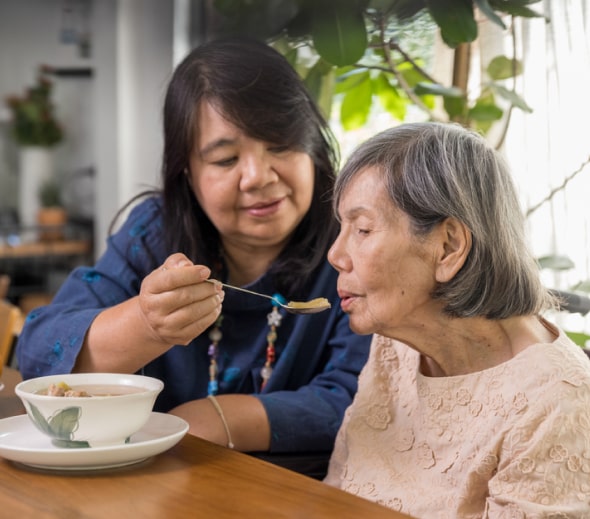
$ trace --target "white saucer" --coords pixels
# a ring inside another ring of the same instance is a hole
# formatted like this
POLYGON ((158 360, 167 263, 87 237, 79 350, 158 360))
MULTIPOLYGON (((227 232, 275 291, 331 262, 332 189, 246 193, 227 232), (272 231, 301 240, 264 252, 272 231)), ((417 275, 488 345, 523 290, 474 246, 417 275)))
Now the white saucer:
POLYGON ((114 446, 90 448, 55 448, 49 438, 37 430, 27 415, 14 416, 0 420, 0 456, 33 467, 56 470, 93 470, 118 467, 137 463, 169 449, 181 440, 188 430, 187 421, 169 414, 153 412, 145 426, 131 437, 129 443, 114 446))

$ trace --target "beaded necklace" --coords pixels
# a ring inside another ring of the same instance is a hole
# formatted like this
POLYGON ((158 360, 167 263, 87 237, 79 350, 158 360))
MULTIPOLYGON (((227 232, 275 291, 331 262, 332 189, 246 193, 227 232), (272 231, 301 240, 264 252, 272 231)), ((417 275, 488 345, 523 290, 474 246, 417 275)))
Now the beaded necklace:
MULTIPOLYGON (((281 325, 282 316, 279 311, 279 303, 286 304, 286 299, 279 294, 273 294, 272 311, 267 316, 267 320, 269 328, 266 338, 267 342, 265 363, 261 370, 262 383, 260 388, 263 389, 272 375, 273 367, 276 357, 275 348, 275 344, 277 337, 277 328, 281 325)), ((222 334, 221 327, 223 319, 222 313, 216 321, 208 336, 211 341, 208 350, 208 355, 210 360, 209 371, 208 395, 216 396, 219 388, 218 377, 219 370, 217 360, 219 344, 222 338, 222 334)))

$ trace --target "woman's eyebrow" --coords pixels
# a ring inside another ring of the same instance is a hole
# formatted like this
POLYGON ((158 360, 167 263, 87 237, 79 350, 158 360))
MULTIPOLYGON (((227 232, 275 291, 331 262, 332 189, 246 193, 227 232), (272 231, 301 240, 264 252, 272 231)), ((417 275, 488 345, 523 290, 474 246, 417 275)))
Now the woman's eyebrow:
POLYGON ((224 138, 220 138, 209 143, 199 150, 202 157, 213 151, 222 147, 227 146, 234 145, 237 141, 234 139, 224 138))
POLYGON ((343 219, 344 217, 349 220, 353 220, 359 216, 362 215, 367 214, 370 210, 370 208, 360 205, 362 206, 356 206, 346 209, 342 215, 343 219))

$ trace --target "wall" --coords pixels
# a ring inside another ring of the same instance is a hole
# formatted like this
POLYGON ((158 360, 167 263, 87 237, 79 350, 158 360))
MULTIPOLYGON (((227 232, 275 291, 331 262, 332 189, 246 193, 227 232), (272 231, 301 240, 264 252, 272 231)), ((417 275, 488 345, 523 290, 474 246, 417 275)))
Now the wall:
MULTIPOLYGON (((68 178, 77 171, 89 168, 94 169, 94 203, 92 209, 95 222, 95 239, 97 254, 103 250, 107 229, 116 210, 135 193, 157 182, 161 156, 160 114, 164 88, 173 67, 173 18, 174 2, 148 0, 3 0, 0 4, 0 99, 23 91, 25 86, 33 82, 37 66, 42 63, 60 67, 90 67, 93 73, 92 78, 80 79, 56 78, 54 99, 58 115, 66 127, 67 138, 56 150, 56 164, 60 174, 68 178), (87 26, 90 39, 90 57, 80 56, 76 45, 60 43, 60 32, 66 24, 63 13, 66 6, 89 13, 78 26, 87 26)), ((7 137, 7 120, 9 115, 2 102, 0 106, 0 207, 14 207, 18 182, 17 148, 7 137)))
MULTIPOLYGON (((42 64, 60 67, 93 67, 93 59, 79 58, 76 46, 60 43, 60 28, 64 25, 61 15, 60 2, 37 0, 3 0, 0 4, 0 117, 1 134, 4 138, 0 140, 0 206, 5 207, 16 207, 18 176, 17 148, 7 134, 9 113, 4 105, 4 98, 9 95, 22 95, 27 87, 35 81, 37 67, 42 64)), ((68 138, 56 151, 59 174, 65 175, 79 168, 90 166, 94 159, 92 147, 92 127, 90 118, 81 118, 77 115, 91 111, 92 83, 84 79, 55 78, 54 96, 60 120, 67 126, 68 138)))

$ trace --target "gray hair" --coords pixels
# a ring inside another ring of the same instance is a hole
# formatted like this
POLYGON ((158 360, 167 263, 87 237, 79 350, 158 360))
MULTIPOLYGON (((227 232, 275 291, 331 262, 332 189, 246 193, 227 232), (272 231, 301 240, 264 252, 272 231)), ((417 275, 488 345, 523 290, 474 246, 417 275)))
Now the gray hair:
POLYGON ((526 243, 523 214, 520 207, 515 186, 505 160, 478 134, 453 123, 409 123, 379 133, 359 146, 349 158, 338 176, 334 192, 335 209, 344 191, 356 174, 368 168, 375 168, 382 173, 385 187, 394 205, 409 216, 414 234, 418 237, 424 237, 438 224, 450 217, 462 222, 472 234, 472 245, 465 263, 453 279, 436 287, 432 296, 444 302, 444 312, 453 317, 482 316, 491 319, 501 319, 514 316, 535 314, 554 306, 553 298, 541 282, 538 265, 526 243))

